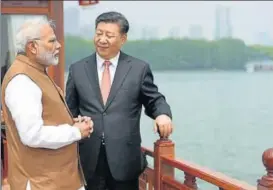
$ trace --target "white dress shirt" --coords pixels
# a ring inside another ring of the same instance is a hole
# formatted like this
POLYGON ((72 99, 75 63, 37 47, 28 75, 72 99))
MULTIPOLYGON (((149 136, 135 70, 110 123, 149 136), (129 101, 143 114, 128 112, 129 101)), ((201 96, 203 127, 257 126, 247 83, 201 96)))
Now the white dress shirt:
POLYGON ((20 139, 24 145, 35 148, 40 148, 57 149, 70 144, 81 139, 81 134, 79 129, 71 126, 67 124, 63 124, 59 126, 45 126, 42 117, 42 113, 43 109, 42 104, 42 92, 40 88, 26 75, 21 74, 14 77, 9 83, 6 88, 5 95, 5 102, 9 110, 17 128, 20 138, 20 139))
MULTIPOLYGON (((40 148, 57 149, 70 144, 81 139, 81 134, 79 129, 75 127, 71 126, 67 124, 63 124, 59 126, 45 126, 42 117, 43 106, 42 105, 42 92, 40 88, 27 76, 23 74, 19 74, 12 79, 8 84, 6 88, 5 95, 5 102, 9 110, 17 128, 21 142, 25 145, 31 147, 36 148, 40 148)), ((30 181, 28 181, 26 190, 30 190, 30 181)), ((82 187, 78 190, 84 190, 84 187, 82 187)))
MULTIPOLYGON (((112 84, 116 70, 117 67, 120 54, 120 51, 115 57, 109 60, 106 61, 111 61, 111 65, 109 67, 111 80, 111 84, 112 84)), ((106 60, 104 59, 100 56, 99 55, 97 52, 96 54, 97 68, 99 80, 99 83, 101 83, 103 71, 104 71, 104 65, 103 65, 106 60)))

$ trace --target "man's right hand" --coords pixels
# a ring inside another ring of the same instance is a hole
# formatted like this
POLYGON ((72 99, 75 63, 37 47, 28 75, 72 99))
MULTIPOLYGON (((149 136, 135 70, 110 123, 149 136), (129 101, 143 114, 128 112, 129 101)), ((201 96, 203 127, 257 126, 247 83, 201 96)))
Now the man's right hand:
POLYGON ((84 121, 82 122, 78 122, 73 125, 78 128, 80 130, 82 139, 87 138, 85 137, 90 137, 90 135, 93 131, 93 125, 90 125, 90 123, 84 121))

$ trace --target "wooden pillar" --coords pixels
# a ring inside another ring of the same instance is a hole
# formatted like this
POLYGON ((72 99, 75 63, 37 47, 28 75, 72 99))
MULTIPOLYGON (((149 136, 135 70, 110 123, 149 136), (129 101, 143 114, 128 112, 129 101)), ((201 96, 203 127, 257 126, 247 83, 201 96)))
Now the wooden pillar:
MULTIPOLYGON (((3 167, 4 171, 3 169, 3 178, 7 178, 8 176, 8 156, 7 143, 6 139, 3 139, 4 154, 4 158, 3 167)), ((3 138, 2 136, 1 138, 3 138)))
POLYGON ((162 164, 160 156, 165 156, 173 159, 175 156, 175 148, 174 144, 171 140, 160 137, 160 139, 155 142, 154 145, 154 188, 156 190, 161 190, 161 176, 163 175, 167 176, 174 177, 174 168, 166 165, 162 164))
POLYGON ((64 77, 65 63, 64 34, 64 25, 63 1, 49 1, 49 18, 55 21, 56 27, 55 33, 57 38, 61 45, 62 46, 60 51, 59 58, 59 64, 56 66, 51 66, 48 71, 49 75, 59 87, 63 90, 64 90, 64 77))
POLYGON ((3 112, 1 109, 1 143, 3 143, 3 147, 4 151, 3 149, 4 154, 4 158, 5 159, 1 160, 2 178, 3 179, 7 178, 7 144, 4 134, 2 132, 2 128, 5 124, 4 118, 3 116, 3 112))
POLYGON ((267 173, 266 175, 262 176, 262 178, 258 180, 257 190, 273 190, 273 148, 271 148, 264 151, 262 158, 263 163, 266 169, 267 173))
MULTIPOLYGON (((1 143, 3 143, 3 146, 4 158, 2 163, 2 159, 1 162, 1 167, 2 171, 1 174, 2 180, 1 178, 2 184, 2 190, 9 190, 9 187, 7 178, 8 172, 7 174, 8 170, 8 162, 7 158, 8 160, 7 147, 7 142, 5 137, 2 133, 2 130, 1 133, 1 143)), ((5 123, 2 113, 2 109, 1 111, 1 127, 5 125, 5 123)))

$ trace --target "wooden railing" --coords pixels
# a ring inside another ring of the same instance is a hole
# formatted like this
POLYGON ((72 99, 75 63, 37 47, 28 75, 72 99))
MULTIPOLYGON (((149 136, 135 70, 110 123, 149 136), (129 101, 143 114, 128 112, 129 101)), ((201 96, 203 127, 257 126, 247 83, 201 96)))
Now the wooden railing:
MULTIPOLYGON (((139 189, 142 190, 197 190, 198 186, 196 180, 197 178, 201 180, 205 181, 216 186, 221 190, 273 190, 273 148, 267 150, 263 153, 262 160, 265 167, 268 173, 261 177, 257 182, 257 187, 252 186, 244 182, 233 179, 221 173, 215 172, 211 170, 197 165, 188 161, 175 158, 175 147, 174 143, 170 140, 161 138, 154 143, 154 150, 152 150, 142 147, 142 151, 143 151, 149 156, 153 158, 153 163, 154 167, 152 169, 149 165, 139 179, 139 189), (175 175, 174 168, 184 172, 184 181, 180 181, 175 179, 175 175)), ((4 139, 4 153, 5 159, 3 164, 2 173, 2 188, 9 190, 9 187, 7 185, 7 153, 6 140, 4 139)))
POLYGON ((268 173, 262 177, 257 182, 257 186, 252 186, 246 183, 229 177, 221 173, 213 171, 207 168, 199 166, 195 164, 188 161, 179 159, 175 159, 175 151, 174 144, 171 140, 165 139, 158 139, 154 144, 154 151, 143 147, 142 150, 149 156, 153 158, 153 163, 154 167, 149 166, 139 178, 139 189, 142 190, 198 190, 197 179, 204 181, 213 185, 219 188, 219 190, 273 190, 273 148, 267 150, 263 153, 262 160, 265 167, 268 173), (175 174, 174 170, 175 168, 183 172, 184 172, 184 181, 180 181, 175 179, 175 174))

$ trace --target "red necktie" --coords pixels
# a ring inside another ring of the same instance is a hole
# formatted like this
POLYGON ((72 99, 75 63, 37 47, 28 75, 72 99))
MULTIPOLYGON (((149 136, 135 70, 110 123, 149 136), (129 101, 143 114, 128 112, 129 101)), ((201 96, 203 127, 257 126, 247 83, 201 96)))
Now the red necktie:
POLYGON ((111 64, 111 62, 110 61, 106 61, 102 64, 104 65, 104 70, 102 76, 100 88, 101 89, 101 93, 103 100, 103 101, 105 105, 110 92, 111 86, 110 70, 109 67, 111 64))

